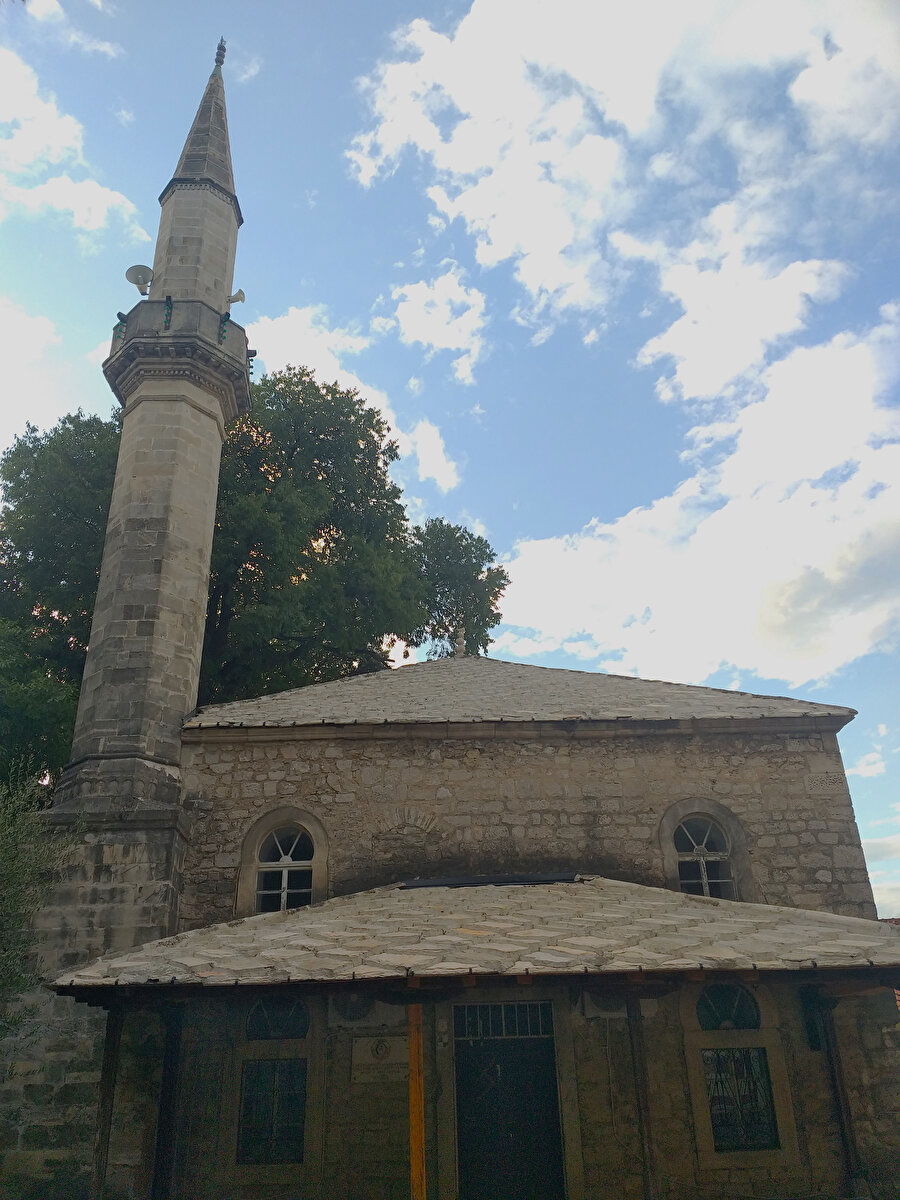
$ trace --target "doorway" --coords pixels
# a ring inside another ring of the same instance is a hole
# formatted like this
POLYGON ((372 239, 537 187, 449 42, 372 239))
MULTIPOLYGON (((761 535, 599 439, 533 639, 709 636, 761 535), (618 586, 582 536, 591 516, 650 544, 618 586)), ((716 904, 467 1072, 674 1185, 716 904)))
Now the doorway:
POLYGON ((565 1190, 552 1009, 551 1001, 456 1005, 453 1011, 454 1033, 459 1200, 565 1200, 565 1190))

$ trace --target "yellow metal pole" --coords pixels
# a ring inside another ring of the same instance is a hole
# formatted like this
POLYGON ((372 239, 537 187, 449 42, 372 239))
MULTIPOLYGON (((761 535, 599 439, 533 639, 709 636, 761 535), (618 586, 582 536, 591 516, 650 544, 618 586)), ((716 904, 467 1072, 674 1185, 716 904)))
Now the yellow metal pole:
POLYGON ((411 1178, 411 1200, 426 1200, 425 1137, 424 1065, 423 1044, 423 1008, 421 1004, 408 1004, 409 1081, 410 1164, 411 1178))

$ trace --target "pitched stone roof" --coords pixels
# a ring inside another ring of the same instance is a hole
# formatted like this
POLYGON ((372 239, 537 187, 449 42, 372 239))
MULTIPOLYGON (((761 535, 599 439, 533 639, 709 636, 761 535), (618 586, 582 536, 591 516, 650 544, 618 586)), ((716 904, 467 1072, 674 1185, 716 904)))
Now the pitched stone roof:
POLYGON ((332 725, 402 723, 578 721, 677 721, 779 718, 826 718, 836 729, 856 715, 853 709, 798 700, 607 674, 546 668, 483 657, 459 656, 287 691, 254 699, 205 707, 186 723, 186 728, 332 725))
POLYGON ((224 84, 218 61, 210 77, 182 151, 172 180, 162 194, 161 201, 174 182, 203 181, 211 182, 234 198, 235 191, 226 110, 224 84))
POLYGON ((118 986, 221 985, 392 979, 410 976, 609 974, 628 972, 667 973, 695 970, 900 967, 900 930, 878 922, 798 909, 717 900, 601 878, 581 878, 574 882, 530 886, 388 887, 329 900, 316 907, 256 916, 189 932, 99 960, 56 980, 56 989, 92 989, 118 986))

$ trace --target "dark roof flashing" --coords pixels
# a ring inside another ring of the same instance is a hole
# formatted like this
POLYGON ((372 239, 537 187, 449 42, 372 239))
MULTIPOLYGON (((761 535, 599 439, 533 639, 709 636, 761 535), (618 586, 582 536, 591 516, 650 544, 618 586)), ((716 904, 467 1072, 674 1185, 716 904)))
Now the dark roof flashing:
POLYGON ((561 883, 583 883, 586 877, 576 873, 566 873, 523 873, 500 875, 489 875, 414 879, 401 882, 398 886, 401 890, 421 888, 462 888, 492 886, 499 887, 522 886, 531 886, 561 883))

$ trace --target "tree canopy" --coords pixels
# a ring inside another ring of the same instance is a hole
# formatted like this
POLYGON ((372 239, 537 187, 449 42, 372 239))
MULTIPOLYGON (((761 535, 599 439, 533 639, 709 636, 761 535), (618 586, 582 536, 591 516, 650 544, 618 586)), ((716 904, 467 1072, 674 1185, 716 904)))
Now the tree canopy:
MULTIPOLYGON (((288 368, 254 384, 252 409, 229 430, 223 449, 200 687, 200 703, 222 702, 383 668, 396 640, 427 648, 430 656, 448 655, 462 630, 468 653, 485 652, 500 616, 496 604, 509 579, 488 542, 465 528, 437 518, 412 526, 388 469, 398 454, 383 418, 354 391, 319 382, 308 368, 288 368)), ((0 460, 4 501, 0 519, 0 669, 5 682, 0 701, 0 734, 10 759, 26 754, 52 773, 65 761, 89 633, 115 467, 120 422, 75 413, 44 434, 30 426, 0 460)))

